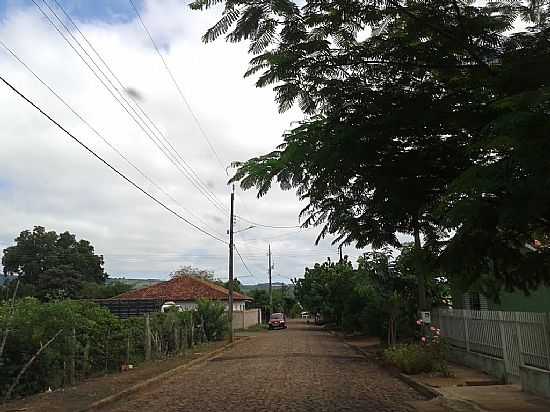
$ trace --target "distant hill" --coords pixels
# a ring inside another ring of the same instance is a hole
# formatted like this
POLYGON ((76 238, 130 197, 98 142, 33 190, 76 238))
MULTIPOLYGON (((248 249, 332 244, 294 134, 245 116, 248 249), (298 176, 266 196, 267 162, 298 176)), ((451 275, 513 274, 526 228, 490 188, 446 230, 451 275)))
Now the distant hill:
POLYGON ((139 289, 150 286, 161 282, 164 280, 156 279, 141 279, 121 278, 108 278, 106 283, 110 283, 119 282, 133 286, 132 289, 139 289))

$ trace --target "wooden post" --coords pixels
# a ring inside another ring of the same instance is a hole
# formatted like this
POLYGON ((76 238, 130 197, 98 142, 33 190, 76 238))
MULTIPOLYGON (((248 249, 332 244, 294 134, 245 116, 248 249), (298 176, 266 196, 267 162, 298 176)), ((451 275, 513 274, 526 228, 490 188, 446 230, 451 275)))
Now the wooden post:
POLYGON ((77 352, 76 348, 77 344, 76 337, 76 331, 74 327, 72 331, 71 348, 70 370, 70 374, 69 379, 70 385, 74 386, 76 383, 76 352, 77 352))
POLYGON ((109 370, 108 369, 109 350, 109 349, 110 329, 109 328, 106 335, 105 344, 105 371, 109 370))
POLYGON ((149 314, 146 314, 145 317, 145 360, 147 361, 151 360, 151 336, 150 319, 149 314))
POLYGON ((83 375, 86 377, 89 371, 90 364, 89 363, 90 343, 89 339, 90 338, 86 337, 86 344, 83 351, 83 375))
POLYGON ((131 348, 130 339, 130 330, 128 330, 127 335, 127 340, 126 361, 126 365, 129 365, 130 363, 130 346, 131 348))
POLYGON ((191 332, 190 337, 191 335, 191 341, 190 348, 192 349, 194 345, 194 322, 192 318, 191 323, 191 332))
POLYGON ((178 325, 174 325, 173 335, 174 341, 174 353, 177 354, 179 353, 179 328, 176 326, 178 325))

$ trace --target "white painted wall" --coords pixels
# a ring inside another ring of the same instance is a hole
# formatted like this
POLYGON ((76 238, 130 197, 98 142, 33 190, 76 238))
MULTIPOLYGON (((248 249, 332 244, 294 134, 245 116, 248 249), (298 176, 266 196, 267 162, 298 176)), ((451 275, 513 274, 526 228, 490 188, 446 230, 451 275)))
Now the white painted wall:
MULTIPOLYGON (((196 301, 175 301, 176 304, 181 306, 183 310, 194 310, 198 307, 196 301)), ((243 301, 234 301, 233 304, 233 310, 236 311, 244 311, 245 309, 245 302, 243 301)), ((227 311, 229 307, 229 303, 226 301, 224 301, 225 309, 227 311)))

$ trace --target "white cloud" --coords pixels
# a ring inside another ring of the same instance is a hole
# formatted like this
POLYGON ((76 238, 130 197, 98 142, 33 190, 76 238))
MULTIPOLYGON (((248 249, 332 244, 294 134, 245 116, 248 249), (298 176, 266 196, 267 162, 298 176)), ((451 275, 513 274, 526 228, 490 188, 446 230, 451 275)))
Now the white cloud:
MULTIPOLYGON (((89 155, 3 85, 0 95, 0 176, 3 183, 0 187, 0 246, 8 246, 20 231, 39 224, 56 231, 68 230, 91 241, 105 258, 107 271, 113 276, 163 277, 179 266, 190 264, 214 270, 221 277, 226 277, 227 248, 179 221, 131 187, 89 155)), ((271 150, 280 143, 282 132, 302 116, 296 111, 278 115, 271 90, 254 88, 253 79, 242 79, 249 58, 245 45, 232 45, 221 41, 204 46, 199 37, 217 16, 217 12, 194 13, 180 0, 161 1, 147 1, 143 16, 209 137, 224 161, 242 160, 271 150)), ((118 105, 43 17, 33 8, 10 8, 0 24, 0 38, 93 125, 146 173, 168 190, 180 203, 207 222, 210 228, 224 236, 229 219, 211 205, 167 160, 118 105)), ((228 206, 229 192, 227 178, 173 87, 159 59, 136 20, 118 23, 91 21, 79 23, 81 29, 109 63, 124 84, 138 93, 144 108, 221 201, 228 206)), ((314 248, 315 231, 280 231, 257 228, 236 235, 237 244, 258 279, 242 278, 247 284, 266 280, 266 251, 269 238, 274 249, 277 274, 292 277, 303 273, 303 268, 329 255, 336 256, 336 248, 325 243, 321 248, 314 248)), ((85 142, 137 182, 198 224, 204 226, 196 217, 174 205, 126 164, 3 50, 0 54, 0 72, 85 142)), ((296 224, 300 205, 293 194, 276 190, 258 201, 253 193, 237 190, 237 213, 268 224, 296 224)), ((237 258, 236 275, 246 274, 237 258)))

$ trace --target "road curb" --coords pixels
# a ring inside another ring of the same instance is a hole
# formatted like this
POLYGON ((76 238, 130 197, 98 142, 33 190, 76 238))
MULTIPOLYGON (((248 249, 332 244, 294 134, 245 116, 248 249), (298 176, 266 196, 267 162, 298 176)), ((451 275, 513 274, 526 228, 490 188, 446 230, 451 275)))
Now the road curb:
POLYGON ((434 399, 443 395, 437 391, 433 388, 429 386, 417 381, 410 376, 399 372, 396 376, 403 382, 405 383, 422 395, 430 399, 434 399))
POLYGON ((166 379, 167 379, 182 371, 190 368, 196 365, 214 358, 223 352, 231 348, 237 344, 250 339, 250 337, 242 337, 235 341, 184 364, 176 367, 132 386, 119 392, 96 401, 84 408, 77 411, 78 412, 89 412, 97 410, 135 393, 142 389, 166 379))
MULTIPOLYGON (((433 399, 442 396, 442 394, 433 388, 429 386, 417 381, 412 377, 403 373, 395 373, 397 374, 392 374, 402 381, 415 390, 420 394, 425 397, 429 399, 433 399)), ((343 340, 344 344, 353 349, 364 357, 372 361, 379 363, 377 358, 370 353, 364 350, 357 346, 351 344, 343 340)))

